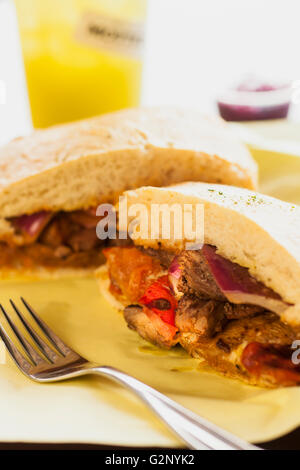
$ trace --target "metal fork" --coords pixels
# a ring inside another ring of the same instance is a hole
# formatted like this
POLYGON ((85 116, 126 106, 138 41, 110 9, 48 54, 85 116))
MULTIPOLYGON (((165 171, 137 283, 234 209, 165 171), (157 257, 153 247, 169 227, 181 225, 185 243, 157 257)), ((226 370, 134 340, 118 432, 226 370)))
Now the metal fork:
POLYGON ((180 405, 161 393, 131 376, 113 367, 97 365, 86 360, 65 344, 46 324, 35 312, 21 296, 21 300, 36 325, 35 329, 11 299, 10 303, 32 340, 32 344, 30 344, 2 305, 0 304, 2 312, 24 351, 22 354, 14 341, 7 333, 2 325, 0 325, 0 335, 16 365, 29 378, 40 383, 60 381, 88 374, 95 374, 109 378, 130 390, 144 402, 190 449, 203 450, 261 450, 256 447, 245 442, 233 435, 202 418, 180 405), (48 339, 49 344, 42 338, 41 333, 48 339))

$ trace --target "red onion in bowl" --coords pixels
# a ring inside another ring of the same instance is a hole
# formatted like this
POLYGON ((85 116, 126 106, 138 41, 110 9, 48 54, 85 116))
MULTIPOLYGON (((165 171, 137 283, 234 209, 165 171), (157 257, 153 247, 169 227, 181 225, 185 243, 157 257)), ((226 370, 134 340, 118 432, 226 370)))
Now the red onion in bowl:
POLYGON ((223 91, 218 97, 217 103, 221 117, 228 121, 247 121, 286 118, 288 114, 291 98, 292 88, 290 83, 285 81, 282 82, 266 81, 252 76, 247 78, 237 86, 229 88, 223 91))
POLYGON ((276 313, 280 314, 289 307, 288 303, 284 302, 278 294, 260 282, 250 275, 248 269, 230 261, 217 254, 215 246, 205 245, 202 250, 212 274, 218 286, 229 301, 236 304, 252 304, 260 306, 276 313))

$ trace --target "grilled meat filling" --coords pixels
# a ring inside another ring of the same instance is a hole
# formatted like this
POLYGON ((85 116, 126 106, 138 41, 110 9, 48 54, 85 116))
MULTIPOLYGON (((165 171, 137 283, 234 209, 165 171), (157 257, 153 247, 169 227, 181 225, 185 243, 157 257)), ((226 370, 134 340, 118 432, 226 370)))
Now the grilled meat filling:
POLYGON ((253 305, 239 304, 234 305, 228 302, 221 302, 214 300, 210 300, 198 298, 194 295, 185 295, 178 301, 178 307, 176 311, 176 325, 180 331, 188 332, 188 331, 196 333, 204 338, 211 337, 218 332, 222 331, 223 327, 227 324, 228 320, 239 319, 246 317, 251 317, 265 310, 261 307, 253 305))
MULTIPOLYGON (((118 288, 122 294, 124 303, 132 302, 123 312, 129 328, 136 330, 144 339, 165 348, 169 348, 179 343, 194 357, 202 358, 215 369, 232 377, 246 378, 247 382, 270 386, 279 385, 289 385, 300 382, 300 368, 295 368, 286 352, 298 335, 292 328, 280 321, 279 316, 260 306, 247 304, 236 304, 229 302, 217 284, 201 250, 197 251, 185 251, 176 256, 162 250, 144 249, 133 247, 124 248, 108 248, 104 250, 112 283, 112 291, 118 288), (169 277, 164 274, 169 267, 169 277)), ((263 286, 267 294, 270 289, 263 286)))
POLYGON ((236 319, 240 319, 246 317, 251 317, 257 314, 264 312, 264 308, 259 306, 254 305, 242 304, 234 304, 227 302, 223 303, 224 314, 228 320, 236 319))
POLYGON ((97 267, 103 263, 104 257, 99 249, 94 249, 87 251, 82 251, 74 252, 71 248, 66 245, 61 245, 55 248, 37 242, 33 244, 21 247, 17 246, 13 247, 3 244, 0 249, 0 266, 10 269, 33 269, 39 266, 50 268, 88 268, 97 267))
POLYGON ((250 383, 252 375, 256 384, 273 386, 278 382, 282 385, 289 385, 300 382, 300 368, 295 368, 291 360, 292 352, 290 348, 295 337, 295 333, 292 328, 280 321, 276 314, 268 312, 249 318, 244 318, 228 322, 222 331, 210 338, 204 338, 194 333, 181 333, 180 338, 180 343, 194 358, 204 358, 210 366, 222 373, 235 377, 244 376, 250 383), (273 352, 273 358, 262 358, 257 364, 252 352, 253 345, 258 345, 273 352), (290 351, 288 364, 282 364, 282 358, 286 356, 286 350, 290 351), (294 374, 291 379, 291 368, 294 374))
POLYGON ((217 332, 221 331, 226 321, 223 305, 222 303, 210 300, 199 299, 195 297, 184 296, 179 300, 176 312, 175 322, 180 332, 192 332, 202 337, 210 337, 217 332))
POLYGON ((152 248, 146 248, 148 249, 140 248, 140 251, 158 260, 158 261, 163 269, 168 269, 174 257, 174 253, 164 250, 160 249, 156 250, 152 248))
POLYGON ((51 267, 55 268, 59 267, 66 268, 91 268, 96 267, 103 263, 104 258, 99 248, 103 246, 103 241, 97 238, 96 227, 100 219, 96 214, 94 208, 86 210, 81 210, 70 212, 59 212, 55 214, 43 212, 30 216, 26 216, 10 219, 10 221, 15 230, 15 234, 18 239, 18 244, 0 242, 1 247, 0 254, 0 265, 7 268, 19 268, 30 269, 38 266, 51 267))
POLYGON ((178 256, 177 260, 181 270, 181 277, 177 286, 178 290, 185 294, 191 294, 201 298, 222 301, 226 301, 226 298, 217 285, 208 267, 208 265, 203 255, 200 250, 191 250, 189 251, 184 251, 178 256))

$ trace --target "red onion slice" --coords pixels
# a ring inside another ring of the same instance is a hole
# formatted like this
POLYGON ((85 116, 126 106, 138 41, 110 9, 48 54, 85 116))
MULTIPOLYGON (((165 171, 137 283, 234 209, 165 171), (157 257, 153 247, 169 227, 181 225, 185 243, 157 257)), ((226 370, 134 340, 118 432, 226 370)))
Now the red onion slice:
POLYGON ((276 313, 281 314, 290 305, 283 301, 281 297, 271 289, 267 287, 250 275, 248 269, 230 261, 217 254, 215 247, 208 245, 204 245, 202 251, 205 257, 211 272, 217 284, 229 301, 236 304, 252 304, 261 306, 276 313))
POLYGON ((176 298, 180 297, 184 294, 178 291, 178 284, 182 274, 182 272, 176 256, 169 267, 168 271, 168 275, 169 281, 176 298))
POLYGON ((29 215, 23 215, 19 217, 12 219, 12 222, 15 228, 19 231, 26 237, 26 241, 32 241, 36 240, 42 231, 50 220, 53 214, 50 212, 43 211, 29 215))
POLYGON ((178 280, 181 276, 181 272, 180 265, 179 265, 177 257, 175 257, 172 262, 170 266, 169 267, 169 271, 168 269, 169 276, 178 280))

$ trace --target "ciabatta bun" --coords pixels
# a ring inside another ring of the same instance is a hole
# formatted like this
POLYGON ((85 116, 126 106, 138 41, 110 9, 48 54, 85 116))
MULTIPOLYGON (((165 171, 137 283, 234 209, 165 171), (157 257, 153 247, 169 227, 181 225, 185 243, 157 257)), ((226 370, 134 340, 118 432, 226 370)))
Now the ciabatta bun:
POLYGON ((104 202, 113 202, 119 194, 128 189, 146 185, 160 186, 185 181, 207 181, 252 188, 257 186, 257 167, 246 147, 234 138, 222 120, 205 117, 197 111, 165 108, 141 109, 125 110, 82 121, 36 131, 30 136, 16 139, 0 150, 0 236, 9 235, 11 228, 3 219, 44 210, 57 211, 61 210, 70 211, 87 207, 104 202))

